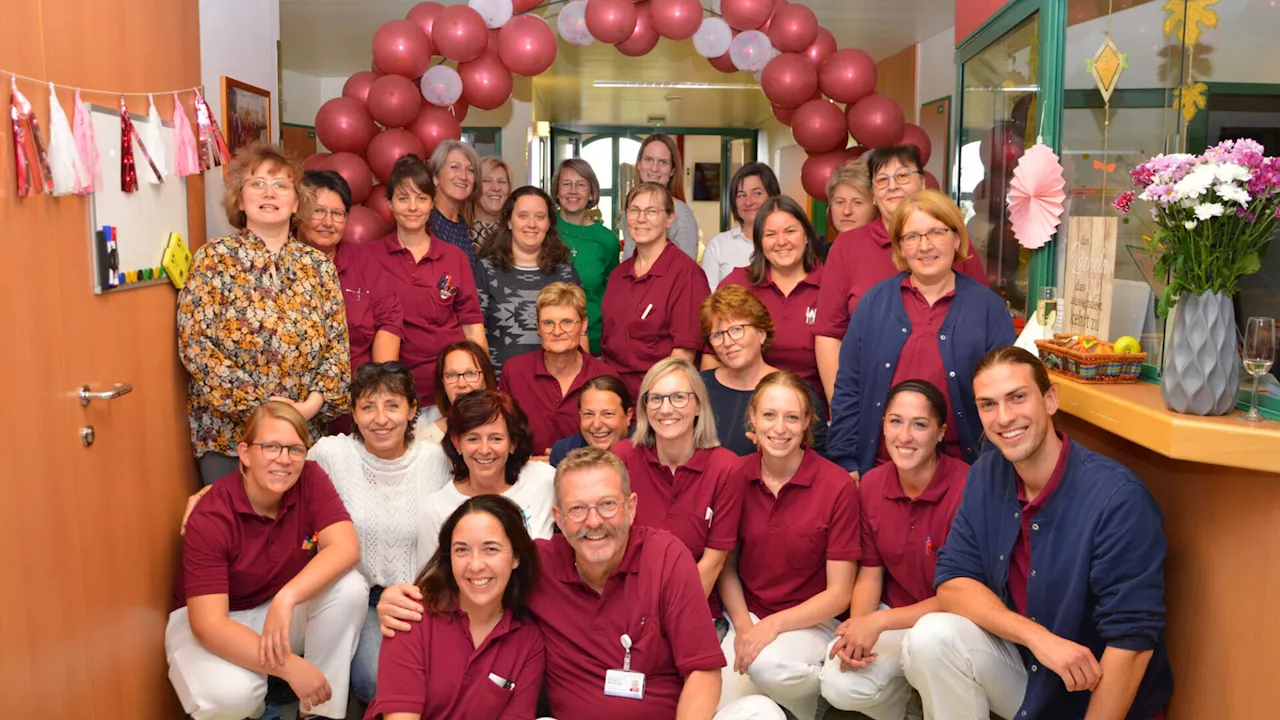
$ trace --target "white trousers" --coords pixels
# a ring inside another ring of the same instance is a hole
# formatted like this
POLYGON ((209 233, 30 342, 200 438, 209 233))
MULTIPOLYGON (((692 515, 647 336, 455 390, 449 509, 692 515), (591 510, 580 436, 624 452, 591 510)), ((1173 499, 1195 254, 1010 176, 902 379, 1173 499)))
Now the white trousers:
MULTIPOLYGON (((791 712, 798 720, 814 720, 820 691, 819 678, 826 649, 834 638, 834 632, 838 625, 835 619, 807 628, 782 633, 771 643, 761 651, 744 676, 734 671, 736 634, 731 626, 721 646, 728 662, 722 673, 722 689, 719 709, 727 709, 733 701, 749 696, 763 694, 791 712)), ((759 618, 751 613, 752 623, 759 622, 759 618)))
MULTIPOLYGON (((196 639, 191 629, 187 607, 171 612, 165 635, 165 644, 170 679, 186 713, 196 720, 241 720, 247 717, 256 718, 264 712, 268 675, 232 663, 210 652, 196 639)), ((368 609, 368 588, 362 577, 354 570, 340 578, 309 601, 296 607, 291 625, 290 650, 302 656, 324 674, 332 690, 331 700, 310 710, 313 715, 330 718, 344 718, 347 710, 349 670, 361 627, 368 609)), ((261 633, 270 602, 251 609, 229 612, 230 619, 261 633)))
MULTIPOLYGON (((768 698, 760 695, 753 695, 736 700, 718 709, 712 720, 786 720, 786 715, 778 705, 768 698)), ((542 717, 537 720, 556 720, 550 717, 542 717)))
POLYGON ((829 644, 820 677, 821 694, 832 707, 845 711, 857 711, 875 720, 904 720, 911 695, 911 687, 904 674, 902 662, 902 645, 908 630, 890 630, 882 633, 873 648, 877 658, 864 668, 842 670, 840 658, 830 659, 830 650, 835 641, 829 644))
POLYGON ((902 648, 902 662, 907 680, 920 692, 926 717, 932 720, 988 720, 991 711, 1003 718, 1013 719, 1023 701, 1027 683, 1027 673, 1016 647, 1011 643, 988 633, 967 618, 948 613, 931 613, 921 618, 907 633, 902 648))

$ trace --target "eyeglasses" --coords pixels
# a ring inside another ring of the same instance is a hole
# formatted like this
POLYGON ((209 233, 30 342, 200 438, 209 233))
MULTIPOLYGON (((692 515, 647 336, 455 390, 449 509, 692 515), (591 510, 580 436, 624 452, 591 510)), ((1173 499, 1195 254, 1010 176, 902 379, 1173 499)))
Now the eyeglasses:
POLYGON ((590 190, 590 185, 584 181, 578 181, 562 180, 559 185, 560 189, 566 191, 572 191, 585 192, 590 190))
POLYGON ((660 215, 665 214, 666 210, 654 207, 642 208, 632 206, 627 208, 626 213, 628 218, 633 220, 638 218, 643 215, 646 220, 652 222, 658 219, 660 215))
POLYGON ((660 394, 646 393, 643 397, 646 406, 649 410, 654 411, 658 410, 662 407, 664 400, 668 400, 673 408, 678 409, 682 409, 688 406, 691 399, 695 397, 694 393, 681 391, 665 394, 660 394))
POLYGON ((292 445, 286 446, 272 442, 260 443, 249 443, 250 446, 257 446, 265 459, 270 460, 274 460, 278 458, 284 450, 287 450, 292 459, 297 460, 305 460, 307 453, 307 447, 300 445, 292 445))
POLYGON ((934 228, 924 233, 908 233, 901 236, 900 243, 903 248, 911 249, 915 249, 927 240, 927 244, 932 247, 937 247, 949 233, 954 232, 949 228, 943 228, 934 228))
MULTIPOLYGON (((901 167, 892 174, 892 181, 899 185, 904 185, 908 183, 913 175, 922 174, 920 171, 914 171, 904 167, 901 167)), ((887 174, 882 174, 876 176, 873 180, 873 184, 875 188, 883 190, 889 188, 891 176, 887 174)))
POLYGON ((312 211, 311 215, 313 220, 317 222, 323 222, 327 217, 331 219, 334 224, 345 222, 347 215, 346 210, 338 209, 328 210, 321 207, 315 207, 312 211))
POLYGON ((251 178, 246 180, 243 186, 260 193, 265 191, 268 186, 277 192, 281 193, 293 191, 293 183, 284 179, 269 180, 262 178, 251 178))
POLYGON ((404 372, 407 367, 398 361, 387 361, 380 363, 370 363, 386 372, 393 373, 397 373, 404 372))
POLYGON ((755 327, 745 324, 737 324, 729 327, 722 331, 716 331, 711 333, 708 338, 711 345, 718 346, 724 343, 726 336, 730 339, 735 340, 739 340, 743 338, 748 327, 755 327))
POLYGON ((477 382, 482 375, 481 371, 472 369, 461 373, 455 372, 445 372, 443 375, 444 382, 448 384, 457 384, 460 378, 465 380, 468 384, 477 382))
POLYGON ((570 332, 581 323, 581 320, 564 318, 557 323, 555 320, 543 320, 538 322, 538 325, 544 333, 553 333, 557 327, 562 331, 566 333, 570 332))
POLYGON ((590 511, 595 510, 602 519, 610 519, 616 516, 625 504, 615 499, 606 499, 594 505, 575 505, 567 509, 564 514, 572 521, 576 523, 584 522, 589 515, 590 511))

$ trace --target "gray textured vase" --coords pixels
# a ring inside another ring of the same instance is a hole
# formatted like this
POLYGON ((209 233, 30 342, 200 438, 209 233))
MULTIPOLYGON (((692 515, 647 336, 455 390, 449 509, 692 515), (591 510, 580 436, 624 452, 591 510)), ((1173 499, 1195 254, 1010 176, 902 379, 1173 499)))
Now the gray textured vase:
POLYGON ((1165 365, 1162 377, 1161 394, 1167 408, 1178 413, 1206 416, 1225 415, 1235 408, 1239 383, 1240 361, 1236 345, 1236 325, 1231 297, 1221 293, 1205 293, 1200 295, 1183 294, 1178 299, 1169 338, 1165 348, 1165 365))

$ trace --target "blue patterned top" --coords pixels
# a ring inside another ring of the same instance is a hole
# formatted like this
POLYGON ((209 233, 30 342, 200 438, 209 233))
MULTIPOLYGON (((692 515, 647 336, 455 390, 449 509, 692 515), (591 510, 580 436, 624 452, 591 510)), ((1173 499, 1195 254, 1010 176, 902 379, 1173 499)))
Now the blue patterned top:
POLYGON ((471 239, 471 229, 465 219, 460 216, 457 222, 450 221, 441 213, 433 207, 428 222, 429 229, 432 235, 464 251, 473 266, 477 261, 476 248, 471 239))

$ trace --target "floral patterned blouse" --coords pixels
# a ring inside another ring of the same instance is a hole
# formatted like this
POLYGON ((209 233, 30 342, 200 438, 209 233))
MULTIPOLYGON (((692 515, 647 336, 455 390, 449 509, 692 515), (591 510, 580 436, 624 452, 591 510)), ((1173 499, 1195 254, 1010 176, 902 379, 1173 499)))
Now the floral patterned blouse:
POLYGON ((319 438, 326 422, 348 411, 350 374, 348 332, 337 270, 324 254, 292 238, 273 256, 258 236, 247 230, 235 235, 211 240, 195 253, 187 282, 179 295, 177 317, 180 358, 190 374, 188 409, 194 455, 212 452, 234 455, 250 412, 276 394, 302 402, 314 390, 324 395, 325 403, 311 422, 313 436, 319 438))

